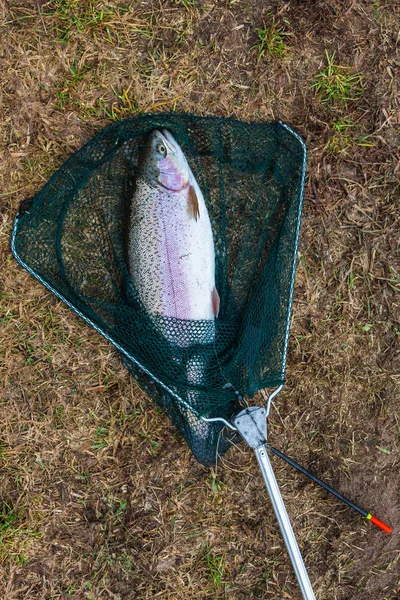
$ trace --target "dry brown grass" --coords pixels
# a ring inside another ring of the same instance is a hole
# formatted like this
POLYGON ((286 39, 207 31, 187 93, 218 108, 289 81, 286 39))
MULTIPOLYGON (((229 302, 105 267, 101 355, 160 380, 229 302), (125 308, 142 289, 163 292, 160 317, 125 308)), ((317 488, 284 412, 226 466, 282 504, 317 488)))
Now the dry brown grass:
POLYGON ((399 97, 399 10, 397 1, 211 1, 128 2, 0 0, 0 175, 1 320, 0 363, 2 385, 0 423, 0 596, 6 600, 184 599, 299 598, 299 593, 251 452, 242 446, 232 449, 215 472, 197 464, 179 435, 130 378, 112 348, 18 266, 8 250, 12 223, 20 201, 36 192, 62 162, 110 120, 146 110, 182 110, 199 114, 231 115, 250 120, 282 118, 298 129, 306 140, 310 157, 286 385, 271 414, 270 441, 395 528, 389 537, 272 458, 318 598, 329 600, 394 600, 400 595, 399 559, 399 267, 398 250, 400 106, 399 97), (337 52, 335 60, 363 74, 363 94, 352 102, 321 104, 310 87, 326 63, 325 50, 337 52), (285 28, 289 50, 279 58, 266 54, 257 62, 257 30, 271 26, 285 28), (334 123, 353 123, 340 132, 334 123))

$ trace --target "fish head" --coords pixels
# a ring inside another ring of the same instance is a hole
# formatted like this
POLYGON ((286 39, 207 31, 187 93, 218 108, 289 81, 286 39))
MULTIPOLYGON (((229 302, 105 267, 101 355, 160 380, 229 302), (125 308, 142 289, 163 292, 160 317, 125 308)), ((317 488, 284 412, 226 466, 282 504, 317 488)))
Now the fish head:
POLYGON ((152 131, 148 138, 142 168, 142 176, 152 185, 160 185, 169 190, 174 191, 179 191, 188 186, 190 177, 190 170, 185 156, 181 148, 168 130, 164 129, 152 131))

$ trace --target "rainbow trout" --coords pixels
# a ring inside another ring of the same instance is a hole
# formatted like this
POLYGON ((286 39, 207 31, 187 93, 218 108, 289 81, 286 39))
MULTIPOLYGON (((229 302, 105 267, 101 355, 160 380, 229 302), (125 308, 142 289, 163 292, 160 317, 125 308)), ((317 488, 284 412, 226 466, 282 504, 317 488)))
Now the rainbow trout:
POLYGON ((135 191, 132 199, 130 223, 128 238, 128 261, 130 274, 142 304, 148 314, 191 321, 209 321, 210 327, 193 328, 194 338, 186 341, 176 338, 175 328, 164 326, 163 333, 169 340, 183 346, 195 343, 213 342, 215 331, 214 320, 219 310, 219 297, 215 285, 215 256, 211 224, 203 196, 182 150, 169 131, 164 129, 151 132, 147 139, 139 160, 135 191))

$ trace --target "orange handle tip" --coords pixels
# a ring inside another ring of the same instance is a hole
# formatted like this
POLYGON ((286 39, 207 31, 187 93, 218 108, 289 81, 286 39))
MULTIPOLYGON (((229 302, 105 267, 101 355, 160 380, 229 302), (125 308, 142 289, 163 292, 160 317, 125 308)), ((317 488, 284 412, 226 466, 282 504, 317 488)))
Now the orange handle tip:
POLYGON ((387 525, 383 522, 374 516, 372 514, 369 520, 374 524, 380 528, 384 531, 390 534, 391 532, 392 534, 392 528, 387 525))

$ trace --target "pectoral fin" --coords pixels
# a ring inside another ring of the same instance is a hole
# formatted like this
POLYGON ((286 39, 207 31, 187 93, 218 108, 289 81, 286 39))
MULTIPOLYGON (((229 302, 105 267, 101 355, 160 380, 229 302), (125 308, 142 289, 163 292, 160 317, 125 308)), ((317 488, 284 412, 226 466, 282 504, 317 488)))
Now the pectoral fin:
POLYGON ((194 187, 190 184, 188 195, 188 204, 189 214, 191 215, 195 218, 196 222, 199 216, 200 216, 198 200, 194 187))
POLYGON ((218 317, 220 305, 220 298, 215 286, 214 287, 212 293, 212 304, 213 312, 215 317, 218 317))

